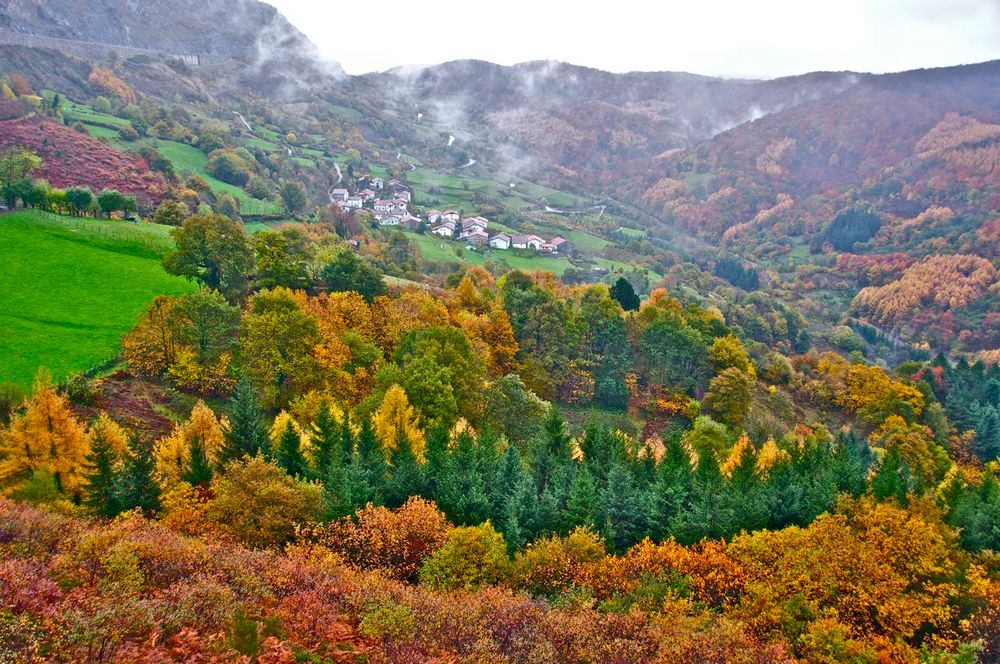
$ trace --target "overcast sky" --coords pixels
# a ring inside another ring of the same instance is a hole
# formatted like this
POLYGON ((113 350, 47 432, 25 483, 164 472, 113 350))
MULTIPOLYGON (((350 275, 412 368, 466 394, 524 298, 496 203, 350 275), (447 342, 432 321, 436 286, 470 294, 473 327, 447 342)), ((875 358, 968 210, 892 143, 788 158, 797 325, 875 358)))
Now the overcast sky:
POLYGON ((266 0, 277 7, 331 59, 338 61, 348 73, 357 74, 403 65, 430 64, 471 57, 502 64, 551 59, 618 72, 634 70, 668 70, 727 76, 771 77, 820 70, 892 71, 976 62, 1000 58, 1000 0, 638 0, 575 2, 543 0, 396 0, 346 3, 318 0, 266 0))

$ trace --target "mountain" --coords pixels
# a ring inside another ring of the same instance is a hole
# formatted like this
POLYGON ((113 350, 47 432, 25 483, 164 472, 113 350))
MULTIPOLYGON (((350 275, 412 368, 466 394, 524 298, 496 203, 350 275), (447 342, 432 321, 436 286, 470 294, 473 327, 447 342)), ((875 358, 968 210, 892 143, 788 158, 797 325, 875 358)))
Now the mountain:
POLYGON ((126 46, 178 54, 196 54, 226 56, 254 56, 260 35, 277 34, 304 46, 309 41, 271 6, 254 0, 169 0, 147 3, 134 0, 90 0, 84 3, 79 0, 1 0, 0 5, 0 29, 34 35, 95 43, 106 46, 126 46))
MULTIPOLYGON (((867 326, 881 353, 1000 349, 1000 323, 991 314, 1000 290, 981 260, 996 268, 1000 198, 1000 62, 880 75, 845 72, 819 72, 770 80, 725 79, 678 72, 610 73, 560 62, 530 62, 506 67, 472 59, 352 77, 316 57, 315 47, 272 7, 252 0, 166 1, 153 7, 126 0, 0 0, 0 74, 22 74, 33 89, 56 90, 86 104, 109 94, 108 81, 127 84, 145 117, 128 119, 150 148, 163 139, 201 147, 205 159, 219 141, 198 141, 207 131, 251 152, 257 174, 302 182, 317 205, 340 179, 339 168, 382 168, 403 179, 420 164, 413 183, 429 206, 451 204, 503 220, 510 228, 580 230, 616 241, 598 257, 651 269, 662 277, 676 262, 696 264, 705 273, 749 275, 730 285, 756 285, 807 313, 819 334, 830 336, 844 324, 867 326), (913 290, 943 259, 963 294, 942 302, 933 295, 947 290, 938 282, 924 295, 913 290), (80 54, 79 44, 155 50, 151 55, 80 54), (611 234, 621 226, 646 232, 648 241, 625 248, 611 234), (23 47, 26 39, 63 39, 55 51, 23 47), (200 66, 174 56, 202 56, 200 66), (235 121, 234 110, 251 119, 246 125, 235 121)), ((697 287, 702 292, 728 285, 719 277, 697 287)), ((92 115, 89 132, 118 132, 116 123, 95 129, 92 115)), ((123 152, 135 149, 115 139, 123 152)))

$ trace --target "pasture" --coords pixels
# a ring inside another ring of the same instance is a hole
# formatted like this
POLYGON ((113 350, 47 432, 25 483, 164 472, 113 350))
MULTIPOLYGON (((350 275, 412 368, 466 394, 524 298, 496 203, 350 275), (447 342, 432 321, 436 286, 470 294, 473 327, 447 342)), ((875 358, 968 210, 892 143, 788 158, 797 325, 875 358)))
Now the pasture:
POLYGON ((45 365, 57 381, 112 358, 118 352, 121 335, 131 328, 148 303, 158 294, 178 295, 194 289, 193 283, 167 274, 160 265, 161 257, 172 245, 168 227, 119 221, 65 218, 33 211, 17 211, 0 216, 0 305, 0 383, 13 383, 29 388, 40 365, 45 365))

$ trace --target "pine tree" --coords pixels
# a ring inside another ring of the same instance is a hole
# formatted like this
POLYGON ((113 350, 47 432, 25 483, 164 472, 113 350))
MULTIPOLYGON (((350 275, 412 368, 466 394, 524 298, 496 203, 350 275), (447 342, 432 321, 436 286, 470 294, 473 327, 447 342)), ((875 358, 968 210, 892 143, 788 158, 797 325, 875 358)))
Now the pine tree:
POLYGON ((613 551, 623 552, 641 539, 645 531, 645 519, 646 509, 641 489, 637 486, 630 470, 625 463, 618 461, 613 464, 608 474, 607 488, 599 495, 604 519, 604 533, 613 551))
POLYGON ((443 471, 438 479, 438 505, 450 520, 457 525, 473 525, 489 519, 490 503, 486 485, 486 472, 484 460, 481 456, 479 446, 468 431, 464 431, 457 436, 454 448, 447 457, 443 471))
POLYGON ((424 481, 423 470, 414 452, 410 438, 405 431, 401 430, 398 434, 397 440, 391 451, 389 476, 384 488, 384 496, 386 505, 393 508, 402 506, 410 496, 420 495, 424 490, 424 481))
POLYGON ((651 530, 654 538, 662 541, 672 534, 672 525, 688 503, 692 481, 692 472, 690 459, 687 452, 684 448, 679 435, 672 435, 668 441, 664 455, 657 469, 656 477, 653 487, 650 507, 652 518, 651 530))
POLYGON ((152 443, 138 440, 134 440, 131 444, 131 449, 116 483, 116 494, 119 505, 123 511, 135 509, 140 509, 146 512, 153 512, 158 510, 160 506, 160 489, 155 479, 155 473, 156 461, 154 456, 152 443))
POLYGON ((277 465, 283 469, 291 477, 305 478, 309 476, 309 469, 301 447, 301 436, 295 426, 294 422, 289 418, 278 440, 278 446, 275 454, 277 465))
POLYGON ((597 499, 595 484, 587 465, 581 465, 576 475, 570 490, 563 516, 563 530, 567 532, 578 526, 594 526, 596 521, 597 499))
POLYGON ((973 446, 973 450, 980 459, 985 463, 992 461, 1000 457, 1000 417, 996 408, 991 405, 987 405, 982 408, 982 412, 977 427, 973 446))
POLYGON ((213 473, 209 461, 206 455, 204 445, 201 438, 197 436, 191 440, 190 447, 190 456, 187 467, 183 474, 182 479, 192 486, 206 486, 212 481, 213 473))
POLYGON ((107 437, 96 432, 91 442, 91 451, 87 458, 87 462, 91 469, 85 476, 83 503, 99 516, 112 517, 120 513, 121 509, 115 489, 116 473, 116 467, 120 461, 112 443, 107 437))
POLYGON ((870 486, 873 495, 880 500, 895 499, 905 503, 907 490, 907 485, 903 478, 905 465, 897 449, 891 448, 885 453, 878 471, 872 479, 870 486))
POLYGON ((225 444, 219 454, 219 463, 220 467, 231 461, 247 456, 254 457, 260 452, 269 457, 269 446, 264 423, 263 413, 257 403, 256 394, 249 380, 243 378, 237 384, 230 407, 230 428, 225 436, 225 444))
POLYGON ((676 532, 678 540, 686 544, 692 544, 706 537, 713 538, 727 537, 735 533, 736 516, 732 500, 726 484, 723 479, 717 457, 712 449, 702 449, 699 453, 697 467, 693 475, 691 497, 689 504, 676 520, 676 532))
POLYGON ((326 475, 322 478, 324 491, 324 516, 329 520, 351 515, 354 508, 350 483, 348 479, 348 473, 339 454, 335 454, 326 469, 326 475))
POLYGON ((383 503, 383 486, 386 474, 386 461, 381 447, 368 419, 363 419, 355 451, 347 470, 348 491, 352 501, 352 507, 356 509, 371 503, 378 505, 383 503))
POLYGON ((426 479, 428 492, 440 506, 439 496, 441 492, 441 484, 445 478, 449 457, 450 432, 446 427, 440 426, 432 430, 428 436, 426 446, 426 479))
POLYGON ((313 456, 313 471, 316 478, 323 479, 328 476, 332 464, 337 463, 339 466, 342 462, 342 456, 340 452, 341 434, 340 428, 330 409, 329 405, 324 401, 320 406, 315 419, 312 424, 313 433, 312 438, 314 451, 313 456))

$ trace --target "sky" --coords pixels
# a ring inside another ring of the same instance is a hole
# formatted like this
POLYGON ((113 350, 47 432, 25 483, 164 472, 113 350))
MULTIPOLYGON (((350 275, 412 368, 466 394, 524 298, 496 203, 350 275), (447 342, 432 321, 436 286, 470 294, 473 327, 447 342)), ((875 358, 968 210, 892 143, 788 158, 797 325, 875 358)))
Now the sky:
POLYGON ((682 71, 715 76, 767 78, 819 70, 881 72, 970 63, 1000 58, 1000 0, 619 0, 596 2, 538 0, 387 0, 368 5, 314 0, 264 0, 275 6, 317 45, 325 57, 337 61, 350 75, 383 70, 398 66, 434 64, 456 59, 475 58, 508 65, 531 60, 556 60, 612 71, 682 71))

